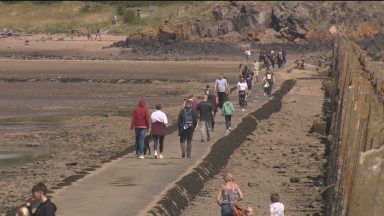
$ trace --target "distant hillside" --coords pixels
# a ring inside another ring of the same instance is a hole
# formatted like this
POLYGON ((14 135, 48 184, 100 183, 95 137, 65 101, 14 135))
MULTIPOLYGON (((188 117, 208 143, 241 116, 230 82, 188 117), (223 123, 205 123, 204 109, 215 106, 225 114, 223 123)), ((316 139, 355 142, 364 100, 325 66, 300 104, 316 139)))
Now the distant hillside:
MULTIPOLYGON (((31 34, 40 33, 52 34, 61 33, 69 33, 72 29, 89 27, 93 31, 100 28, 104 33, 115 34, 128 34, 139 31, 149 26, 156 27, 162 24, 163 20, 169 17, 170 14, 176 13, 178 9, 184 6, 193 4, 193 2, 187 2, 183 1, 179 2, 163 1, 162 2, 148 1, 113 2, 103 1, 94 2, 90 1, 42 1, 26 2, 10 1, 0 1, 0 32, 5 28, 10 29, 14 32, 33 33, 31 34), (113 15, 118 15, 118 21, 116 25, 112 25, 111 20, 113 15), (142 18, 136 18, 136 9, 141 9, 142 18)), ((204 3, 199 4, 204 6, 204 3)))

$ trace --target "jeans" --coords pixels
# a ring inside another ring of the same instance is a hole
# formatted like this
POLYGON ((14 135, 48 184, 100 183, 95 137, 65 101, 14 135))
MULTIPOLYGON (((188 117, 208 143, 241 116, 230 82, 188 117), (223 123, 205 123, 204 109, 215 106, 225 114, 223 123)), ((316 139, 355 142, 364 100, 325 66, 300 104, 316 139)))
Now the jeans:
POLYGON ((135 136, 136 154, 139 155, 143 155, 144 153, 144 143, 145 137, 147 130, 147 128, 135 128, 135 136))
POLYGON ((231 115, 225 115, 225 121, 227 130, 228 129, 231 127, 231 115))
POLYGON ((191 156, 191 144, 193 135, 193 131, 191 127, 190 128, 183 130, 180 137, 180 143, 181 149, 183 154, 187 153, 187 155, 191 156))
POLYGON ((164 140, 164 136, 153 135, 152 138, 154 142, 154 151, 157 151, 158 149, 157 147, 159 142, 160 146, 160 155, 163 151, 163 146, 164 140))
POLYGON ((204 137, 207 136, 207 139, 209 142, 211 134, 209 133, 211 133, 210 128, 210 124, 209 126, 208 122, 204 121, 200 121, 201 135, 201 140, 204 140, 204 137))
POLYGON ((218 92, 219 104, 220 109, 222 109, 222 108, 224 101, 224 96, 227 94, 224 92, 218 92))
POLYGON ((224 216, 233 216, 233 214, 232 209, 230 204, 222 204, 221 209, 221 215, 224 216))
POLYGON ((215 116, 217 112, 217 110, 214 110, 214 114, 212 118, 211 127, 212 125, 212 130, 214 130, 215 122, 215 116))
POLYGON ((245 106, 246 95, 245 91, 240 91, 239 96, 239 104, 241 108, 244 108, 245 106))

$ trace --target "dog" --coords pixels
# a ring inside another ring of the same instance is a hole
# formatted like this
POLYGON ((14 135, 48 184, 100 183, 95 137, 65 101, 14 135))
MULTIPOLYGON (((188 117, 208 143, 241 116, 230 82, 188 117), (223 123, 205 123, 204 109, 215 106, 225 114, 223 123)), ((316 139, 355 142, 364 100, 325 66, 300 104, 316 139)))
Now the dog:
POLYGON ((152 137, 151 135, 147 135, 145 136, 144 145, 144 154, 145 156, 148 150, 148 155, 151 155, 151 151, 150 144, 152 141, 152 137))

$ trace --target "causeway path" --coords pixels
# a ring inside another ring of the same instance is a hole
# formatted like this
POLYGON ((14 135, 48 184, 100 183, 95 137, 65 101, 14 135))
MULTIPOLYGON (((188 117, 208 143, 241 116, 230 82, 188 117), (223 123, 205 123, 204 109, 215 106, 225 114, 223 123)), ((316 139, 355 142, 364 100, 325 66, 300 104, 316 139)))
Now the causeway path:
MULTIPOLYGON (((58 207, 57 215, 72 216, 93 215, 91 216, 124 215, 129 216, 144 215, 161 197, 176 182, 198 165, 209 152, 213 143, 218 139, 226 135, 225 121, 219 110, 215 118, 216 122, 215 128, 210 142, 200 142, 200 125, 196 130, 193 137, 192 148, 192 158, 188 159, 182 159, 177 131, 165 137, 164 146, 164 159, 154 159, 153 153, 142 160, 136 158, 134 152, 105 164, 103 166, 68 186, 58 190, 53 195, 53 201, 58 207)), ((251 97, 248 100, 248 106, 243 113, 239 107, 237 92, 231 94, 230 99, 233 103, 235 107, 235 114, 232 121, 232 128, 235 128, 237 124, 241 121, 241 118, 254 111, 269 99, 264 98, 260 84, 254 84, 251 97)), ((274 85, 274 90, 278 89, 281 82, 274 85)), ((235 83, 231 83, 232 88, 235 83)))

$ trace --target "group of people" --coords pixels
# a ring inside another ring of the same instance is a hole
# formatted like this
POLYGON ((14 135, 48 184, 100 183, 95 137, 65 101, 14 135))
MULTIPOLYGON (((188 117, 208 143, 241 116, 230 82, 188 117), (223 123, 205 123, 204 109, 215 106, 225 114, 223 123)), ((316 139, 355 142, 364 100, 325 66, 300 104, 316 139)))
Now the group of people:
MULTIPOLYGON (((210 141, 212 132, 214 131, 216 113, 220 110, 225 119, 226 133, 231 132, 231 121, 235 111, 233 103, 229 101, 230 88, 228 82, 223 73, 220 73, 218 78, 216 79, 214 89, 207 85, 203 92, 203 100, 199 103, 194 95, 192 95, 184 100, 183 108, 179 112, 177 124, 178 134, 180 138, 181 158, 191 158, 193 134, 199 123, 201 131, 201 142, 210 141)), ((137 158, 144 159, 146 144, 149 136, 153 142, 155 159, 163 159, 164 143, 165 136, 167 132, 168 122, 167 116, 162 110, 161 103, 155 106, 156 110, 150 115, 145 103, 145 99, 141 99, 132 114, 131 123, 131 131, 135 133, 135 151, 137 158)), ((57 208, 46 196, 47 188, 43 183, 38 183, 32 190, 33 196, 27 200, 26 205, 17 210, 16 215, 21 216, 29 215, 40 216, 54 216, 57 208), (31 201, 38 200, 40 204, 35 213, 31 212, 31 201)), ((222 215, 233 215, 234 204, 244 197, 239 187, 234 182, 231 172, 225 172, 224 177, 225 185, 222 186, 218 196, 217 201, 221 208, 222 215)), ((258 82, 259 76, 259 71, 261 68, 260 62, 255 59, 251 66, 252 70, 246 64, 243 68, 240 64, 241 72, 237 86, 240 107, 243 111, 247 104, 246 98, 250 96, 253 82, 258 82)), ((264 67, 266 71, 261 83, 264 89, 264 96, 270 96, 273 83, 275 82, 275 77, 269 67, 264 67)), ((271 216, 280 216, 284 215, 284 206, 280 203, 278 194, 272 194, 271 199, 271 216)), ((252 207, 243 210, 244 215, 253 215, 252 207)))
MULTIPOLYGON (((249 216, 254 214, 253 207, 241 208, 238 204, 239 201, 243 200, 243 194, 240 188, 234 181, 232 173, 226 170, 223 175, 224 184, 220 188, 217 198, 217 202, 221 209, 221 216, 231 216, 238 215, 249 216)), ((269 207, 270 216, 284 216, 284 204, 280 202, 280 197, 278 193, 272 193, 270 197, 271 203, 269 207)))
POLYGON ((268 69, 272 66, 272 68, 275 68, 275 64, 277 64, 278 68, 284 68, 286 64, 287 61, 286 56, 286 52, 283 50, 278 51, 280 52, 276 52, 272 50, 268 50, 263 48, 261 48, 259 56, 259 62, 263 62, 264 63, 264 67, 268 69))

